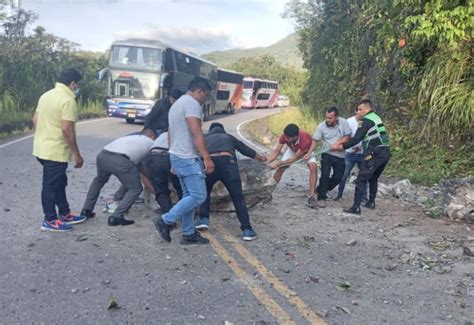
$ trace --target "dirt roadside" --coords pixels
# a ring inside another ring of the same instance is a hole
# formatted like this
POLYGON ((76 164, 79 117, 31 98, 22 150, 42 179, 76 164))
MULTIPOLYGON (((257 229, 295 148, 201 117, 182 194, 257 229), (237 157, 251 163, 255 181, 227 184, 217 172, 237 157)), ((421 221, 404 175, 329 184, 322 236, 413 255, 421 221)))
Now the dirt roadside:
MULTIPOLYGON (((420 208, 412 204, 392 198, 378 198, 375 211, 365 209, 360 217, 343 213, 341 208, 351 206, 353 195, 353 185, 349 184, 341 201, 328 201, 328 207, 321 209, 310 209, 303 204, 307 193, 308 172, 305 165, 300 163, 287 171, 274 193, 273 200, 253 210, 252 215, 260 230, 260 240, 269 242, 266 248, 271 251, 262 250, 258 256, 265 262, 275 258, 287 262, 278 267, 280 276, 301 294, 314 290, 312 298, 317 310, 331 323, 344 324, 416 323, 421 324, 472 324, 474 317, 474 257, 468 253, 474 250, 474 229, 472 225, 451 222, 447 219, 432 219, 426 216, 420 208)), ((256 121, 258 131, 265 130, 264 122, 256 121)), ((255 136, 244 129, 244 135, 255 142, 255 136)))

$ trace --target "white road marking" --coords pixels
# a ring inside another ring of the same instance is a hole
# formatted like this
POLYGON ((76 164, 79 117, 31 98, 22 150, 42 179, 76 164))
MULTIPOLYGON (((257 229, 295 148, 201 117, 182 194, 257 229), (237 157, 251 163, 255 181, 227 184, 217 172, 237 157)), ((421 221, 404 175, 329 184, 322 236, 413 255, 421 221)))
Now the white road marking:
MULTIPOLYGON (((31 134, 14 140, 0 145, 0 149, 28 139, 32 138, 34 135, 35 134, 31 134)), ((82 121, 78 122, 78 124, 84 124, 93 123, 101 121, 108 119, 109 118, 102 118, 100 119, 96 119, 92 120, 82 121)))

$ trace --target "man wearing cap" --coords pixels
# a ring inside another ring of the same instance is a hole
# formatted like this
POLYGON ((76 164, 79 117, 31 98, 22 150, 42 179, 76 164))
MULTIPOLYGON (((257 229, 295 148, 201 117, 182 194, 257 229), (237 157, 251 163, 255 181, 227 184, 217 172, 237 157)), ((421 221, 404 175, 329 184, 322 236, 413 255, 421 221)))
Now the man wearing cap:
POLYGON ((158 135, 163 131, 168 129, 168 115, 171 107, 174 102, 181 97, 182 93, 179 89, 173 89, 170 94, 171 95, 157 101, 152 108, 149 114, 147 115, 144 126, 148 128, 156 130, 158 135))
POLYGON ((75 125, 78 117, 77 106, 75 99, 79 90, 79 83, 82 78, 81 74, 75 69, 70 68, 62 71, 58 78, 54 88, 43 94, 40 98, 32 120, 35 130, 33 148, 33 154, 43 167, 43 174, 41 199, 44 215, 44 220, 41 226, 42 231, 63 232, 73 230, 71 225, 86 221, 85 217, 72 214, 69 205, 66 195, 67 178, 66 171, 72 154, 75 168, 82 168, 83 160, 76 141, 75 125))
POLYGON ((165 131, 158 136, 149 152, 147 157, 144 162, 146 169, 146 175, 151 182, 155 195, 155 200, 159 205, 163 213, 167 213, 172 207, 172 202, 170 196, 171 193, 168 185, 170 181, 177 193, 179 200, 182 196, 182 189, 178 177, 171 172, 171 165, 169 153, 168 136, 168 132, 165 131))

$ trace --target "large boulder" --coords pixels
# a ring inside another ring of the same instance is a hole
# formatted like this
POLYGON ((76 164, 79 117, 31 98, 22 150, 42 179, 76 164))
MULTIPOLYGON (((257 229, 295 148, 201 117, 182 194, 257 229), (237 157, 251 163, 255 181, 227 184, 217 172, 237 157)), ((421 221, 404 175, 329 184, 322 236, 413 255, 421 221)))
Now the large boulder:
MULTIPOLYGON (((244 159, 238 161, 242 183, 243 192, 247 206, 250 208, 260 202, 269 201, 276 186, 276 183, 273 178, 271 170, 265 163, 257 161, 253 159, 244 159)), ((235 211, 232 201, 223 183, 219 182, 214 186, 211 196, 211 211, 235 211)))
POLYGON ((468 177, 464 178, 457 178, 444 180, 439 184, 446 201, 448 202, 446 209, 448 217, 452 220, 463 221, 471 223, 474 223, 474 177, 468 177))
MULTIPOLYGON (((242 182, 243 194, 248 208, 252 207, 258 203, 271 200, 276 184, 272 176, 272 172, 266 163, 260 162, 253 159, 243 159, 238 161, 242 182)), ((211 193, 211 211, 226 212, 235 211, 233 203, 227 190, 222 181, 215 184, 211 193)), ((156 206, 153 195, 145 192, 145 202, 148 208, 155 210, 156 206)), ((172 200, 176 202, 177 198, 176 193, 172 193, 172 200)), ((171 184, 169 189, 172 189, 171 184)))

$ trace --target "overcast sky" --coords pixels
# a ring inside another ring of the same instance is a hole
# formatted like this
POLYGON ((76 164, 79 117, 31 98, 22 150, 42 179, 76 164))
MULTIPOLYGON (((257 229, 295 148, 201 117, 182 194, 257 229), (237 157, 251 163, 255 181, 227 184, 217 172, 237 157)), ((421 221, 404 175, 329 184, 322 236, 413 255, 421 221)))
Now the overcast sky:
POLYGON ((223 50, 233 48, 246 48, 271 45, 294 31, 293 25, 289 20, 281 18, 287 0, 21 0, 20 4, 25 9, 34 11, 39 17, 35 24, 45 27, 48 32, 80 44, 83 50, 105 51, 114 40, 130 37, 138 37, 158 39, 175 46, 201 54, 216 50, 223 50))

